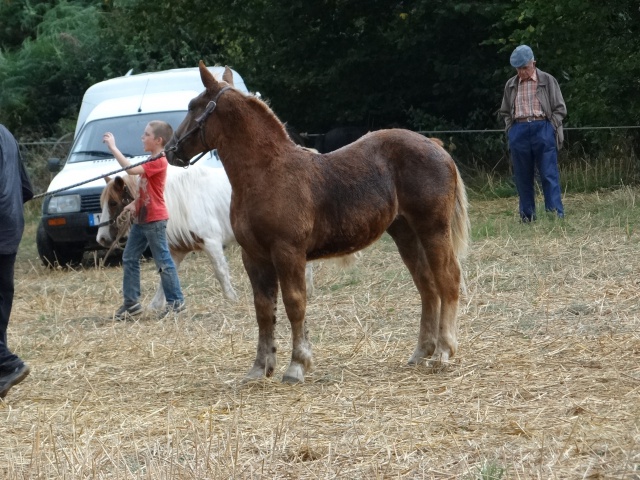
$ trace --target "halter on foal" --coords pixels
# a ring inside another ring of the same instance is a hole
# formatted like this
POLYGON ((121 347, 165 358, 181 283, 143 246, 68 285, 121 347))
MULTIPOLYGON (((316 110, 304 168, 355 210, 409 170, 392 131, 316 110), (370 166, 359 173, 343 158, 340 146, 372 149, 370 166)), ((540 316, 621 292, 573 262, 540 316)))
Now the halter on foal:
POLYGON ((283 125, 265 103, 232 88, 231 70, 226 69, 222 82, 218 82, 200 61, 200 72, 205 91, 190 102, 188 114, 166 147, 168 162, 184 167, 194 155, 210 148, 217 148, 232 186, 231 222, 253 290, 259 337, 256 357, 246 379, 273 375, 276 365, 275 327, 278 286, 282 292, 284 306, 291 324, 293 345, 291 362, 283 376, 284 382, 303 382, 305 373, 312 367, 312 351, 305 323, 305 264, 307 260, 345 255, 367 247, 386 231, 393 238, 420 294, 422 306, 418 344, 408 363, 441 365, 454 356, 457 348, 456 322, 461 274, 459 259, 465 254, 469 233, 466 193, 461 177, 451 157, 436 143, 414 132, 396 129, 372 132, 348 146, 326 155, 315 154, 294 144, 288 137, 283 125))

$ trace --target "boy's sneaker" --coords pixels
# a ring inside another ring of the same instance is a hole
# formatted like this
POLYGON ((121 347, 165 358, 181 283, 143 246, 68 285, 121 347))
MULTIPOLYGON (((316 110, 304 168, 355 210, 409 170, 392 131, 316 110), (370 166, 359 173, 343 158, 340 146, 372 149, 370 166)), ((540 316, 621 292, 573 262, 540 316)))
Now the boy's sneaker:
POLYGON ((171 313, 177 314, 186 310, 186 306, 184 301, 177 301, 171 304, 167 304, 158 314, 157 317, 159 320, 164 318, 171 313))
POLYGON ((21 361, 19 364, 8 369, 0 369, 0 398, 5 398, 5 397, 10 389, 25 379, 30 374, 30 368, 21 361))
POLYGON ((131 306, 123 305, 115 312, 114 317, 117 320, 125 320, 131 317, 136 316, 142 313, 144 309, 140 303, 136 303, 131 306))

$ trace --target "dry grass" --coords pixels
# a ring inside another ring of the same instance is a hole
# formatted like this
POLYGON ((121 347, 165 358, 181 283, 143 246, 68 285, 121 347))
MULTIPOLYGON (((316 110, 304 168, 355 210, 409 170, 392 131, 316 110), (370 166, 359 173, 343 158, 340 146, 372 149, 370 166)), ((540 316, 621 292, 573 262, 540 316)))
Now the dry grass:
MULTIPOLYGON (((317 294, 307 309, 317 368, 304 385, 292 386, 279 383, 290 356, 289 330, 282 306, 279 310, 279 368, 274 379, 244 386, 239 383, 255 356, 256 329, 249 286, 236 248, 228 252, 240 300, 235 306, 224 301, 204 255, 187 259, 181 275, 189 307, 188 314, 160 321, 147 316, 129 324, 110 319, 120 300, 121 268, 86 268, 73 272, 44 270, 34 256, 32 242, 35 226, 29 226, 17 268, 14 312, 9 334, 11 347, 32 366, 32 375, 0 402, 0 478, 17 479, 399 478, 474 479, 503 478, 640 478, 640 374, 639 237, 633 230, 638 216, 634 190, 567 198, 568 219, 563 223, 543 218, 535 225, 519 225, 513 214, 515 199, 472 202, 474 243, 465 265, 468 293, 461 301, 459 321, 460 350, 449 370, 435 374, 405 365, 417 341, 419 296, 388 237, 366 250, 357 266, 344 272, 327 263, 316 268, 317 294)), ((157 277, 148 263, 143 272, 145 300, 152 298, 157 277)))

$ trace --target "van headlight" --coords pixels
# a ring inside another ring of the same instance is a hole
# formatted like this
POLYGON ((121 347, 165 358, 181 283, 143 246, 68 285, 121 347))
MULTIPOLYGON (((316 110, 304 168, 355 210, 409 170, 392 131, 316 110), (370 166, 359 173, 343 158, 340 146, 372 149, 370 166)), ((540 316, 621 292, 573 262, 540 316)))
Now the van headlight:
POLYGON ((66 195, 62 196, 56 196, 51 198, 48 205, 48 213, 51 214, 67 213, 74 212, 79 212, 81 209, 81 200, 80 195, 66 195))

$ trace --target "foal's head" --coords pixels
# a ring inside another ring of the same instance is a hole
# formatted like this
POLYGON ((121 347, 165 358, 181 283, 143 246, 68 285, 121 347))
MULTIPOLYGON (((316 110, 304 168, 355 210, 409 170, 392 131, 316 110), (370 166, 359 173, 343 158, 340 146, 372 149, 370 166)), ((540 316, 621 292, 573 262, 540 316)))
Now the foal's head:
POLYGON ((100 202, 102 208, 101 219, 102 226, 98 229, 97 242, 106 247, 110 247, 111 245, 118 236, 119 230, 117 219, 122 212, 125 206, 135 200, 135 178, 128 176, 124 179, 121 177, 117 176, 112 179, 108 177, 104 177, 107 184, 101 195, 100 202))
POLYGON ((229 67, 225 67, 221 83, 218 82, 201 60, 199 65, 201 80, 206 90, 190 101, 187 114, 169 142, 165 146, 168 163, 179 166, 186 166, 191 158, 200 153, 210 151, 218 146, 211 144, 210 123, 213 119, 213 113, 221 96, 231 88, 234 87, 233 74, 229 67))
POLYGON ((264 144, 270 144, 275 151, 283 144, 294 145, 286 131, 285 127, 267 105, 255 96, 247 95, 234 88, 233 73, 229 67, 225 67, 221 82, 217 80, 201 61, 199 65, 200 74, 205 90, 189 103, 187 114, 169 142, 165 146, 165 151, 170 164, 178 166, 187 166, 191 158, 201 153, 218 149, 224 165, 225 153, 222 149, 237 151, 237 146, 243 146, 251 155, 260 156, 265 151, 264 144))

